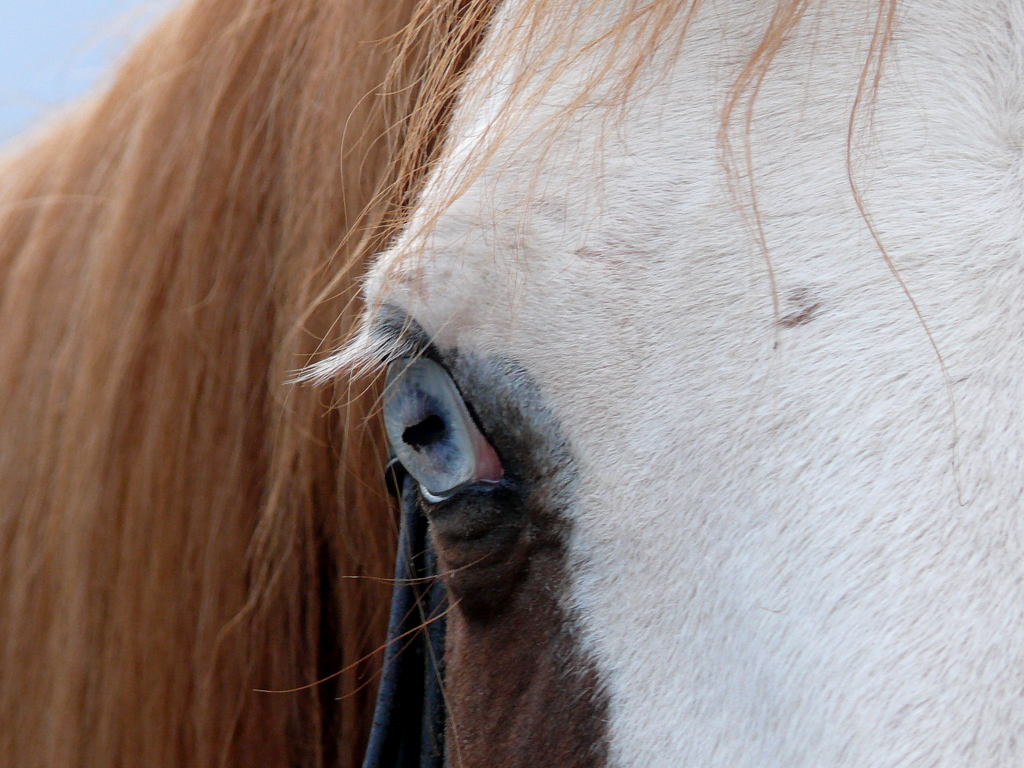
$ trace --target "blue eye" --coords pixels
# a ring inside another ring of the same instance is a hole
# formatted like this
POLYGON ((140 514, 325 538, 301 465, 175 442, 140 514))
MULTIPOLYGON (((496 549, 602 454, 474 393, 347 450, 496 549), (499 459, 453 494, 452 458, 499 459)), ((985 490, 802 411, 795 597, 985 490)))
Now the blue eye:
POLYGON ((502 478, 502 467, 494 450, 476 427, 461 396, 446 370, 431 360, 421 358, 397 360, 389 366, 384 395, 384 421, 391 447, 401 464, 420 484, 423 497, 431 504, 444 500, 466 486, 476 483, 495 484, 502 478))

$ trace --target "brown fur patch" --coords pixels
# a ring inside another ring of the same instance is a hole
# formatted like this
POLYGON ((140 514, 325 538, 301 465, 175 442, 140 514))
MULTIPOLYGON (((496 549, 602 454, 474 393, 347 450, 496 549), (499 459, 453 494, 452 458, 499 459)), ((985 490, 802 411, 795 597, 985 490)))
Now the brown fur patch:
POLYGON ((449 705, 448 736, 448 761, 453 768, 516 767, 597 767, 607 764, 606 704, 595 669, 575 646, 571 625, 558 602, 566 584, 565 561, 561 545, 554 542, 538 543, 540 536, 531 541, 528 567, 505 596, 500 609, 473 617, 455 607, 449 614, 446 666, 446 686, 449 705))

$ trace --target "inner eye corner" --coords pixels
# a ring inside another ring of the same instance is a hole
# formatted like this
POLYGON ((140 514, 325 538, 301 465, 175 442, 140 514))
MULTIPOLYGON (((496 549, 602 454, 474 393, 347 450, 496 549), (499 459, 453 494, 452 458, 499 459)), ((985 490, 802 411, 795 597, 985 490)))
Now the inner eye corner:
POLYGON ((414 450, 418 451, 439 441, 444 435, 447 430, 444 420, 436 414, 432 413, 417 423, 405 428, 402 433, 402 440, 414 450))

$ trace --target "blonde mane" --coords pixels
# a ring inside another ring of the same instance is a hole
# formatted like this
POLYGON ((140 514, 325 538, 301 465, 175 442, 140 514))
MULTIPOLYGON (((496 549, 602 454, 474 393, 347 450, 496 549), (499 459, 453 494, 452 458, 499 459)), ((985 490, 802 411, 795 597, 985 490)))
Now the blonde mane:
MULTIPOLYGON (((194 0, 165 19, 123 64, 112 84, 5 161, 0 179, 0 328, 0 664, 0 763, 7 766, 358 765, 367 730, 386 618, 395 528, 380 476, 386 452, 375 411, 378 383, 360 375, 335 378, 332 392, 285 384, 293 372, 350 339, 360 318, 359 283, 369 259, 403 226, 438 152, 461 84, 494 11, 495 0, 401 0, 395 3, 246 0, 194 0)), ((635 3, 611 50, 635 57, 613 62, 593 82, 612 76, 628 86, 640 71, 666 19, 699 4, 656 0, 635 3)), ((778 0, 773 21, 723 111, 723 135, 738 104, 749 124, 758 85, 809 0, 778 0)), ((566 3, 542 0, 531 5, 526 36, 558 17, 566 3)), ((552 55, 575 55, 553 38, 552 55)))

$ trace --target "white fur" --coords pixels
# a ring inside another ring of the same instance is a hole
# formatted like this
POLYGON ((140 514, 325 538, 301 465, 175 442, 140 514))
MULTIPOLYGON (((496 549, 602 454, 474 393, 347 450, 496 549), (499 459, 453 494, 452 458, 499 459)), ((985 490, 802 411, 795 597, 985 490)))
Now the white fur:
MULTIPOLYGON (((707 0, 669 71, 638 84, 627 112, 583 114, 545 143, 545 122, 569 101, 593 62, 583 59, 542 99, 519 115, 483 174, 442 213, 426 242, 410 240, 382 259, 371 295, 394 258, 411 278, 388 293, 443 345, 511 357, 527 368, 560 420, 580 466, 580 499, 574 509, 572 606, 609 692, 614 766, 1024 766, 1024 47, 1024 1, 906 0, 870 127, 857 132, 853 169, 871 219, 932 334, 948 370, 948 381, 918 315, 892 273, 855 204, 846 169, 846 128, 875 17, 855 1, 815 5, 773 65, 758 97, 751 137, 757 196, 780 303, 775 316, 765 257, 751 234, 748 197, 731 193, 716 133, 727 89, 763 32, 770 9, 749 0, 707 0), (779 325, 816 304, 808 323, 779 325)), ((470 84, 450 156, 425 194, 421 219, 440 205, 462 158, 470 156, 508 91, 495 82, 516 72, 512 62, 470 84)))

